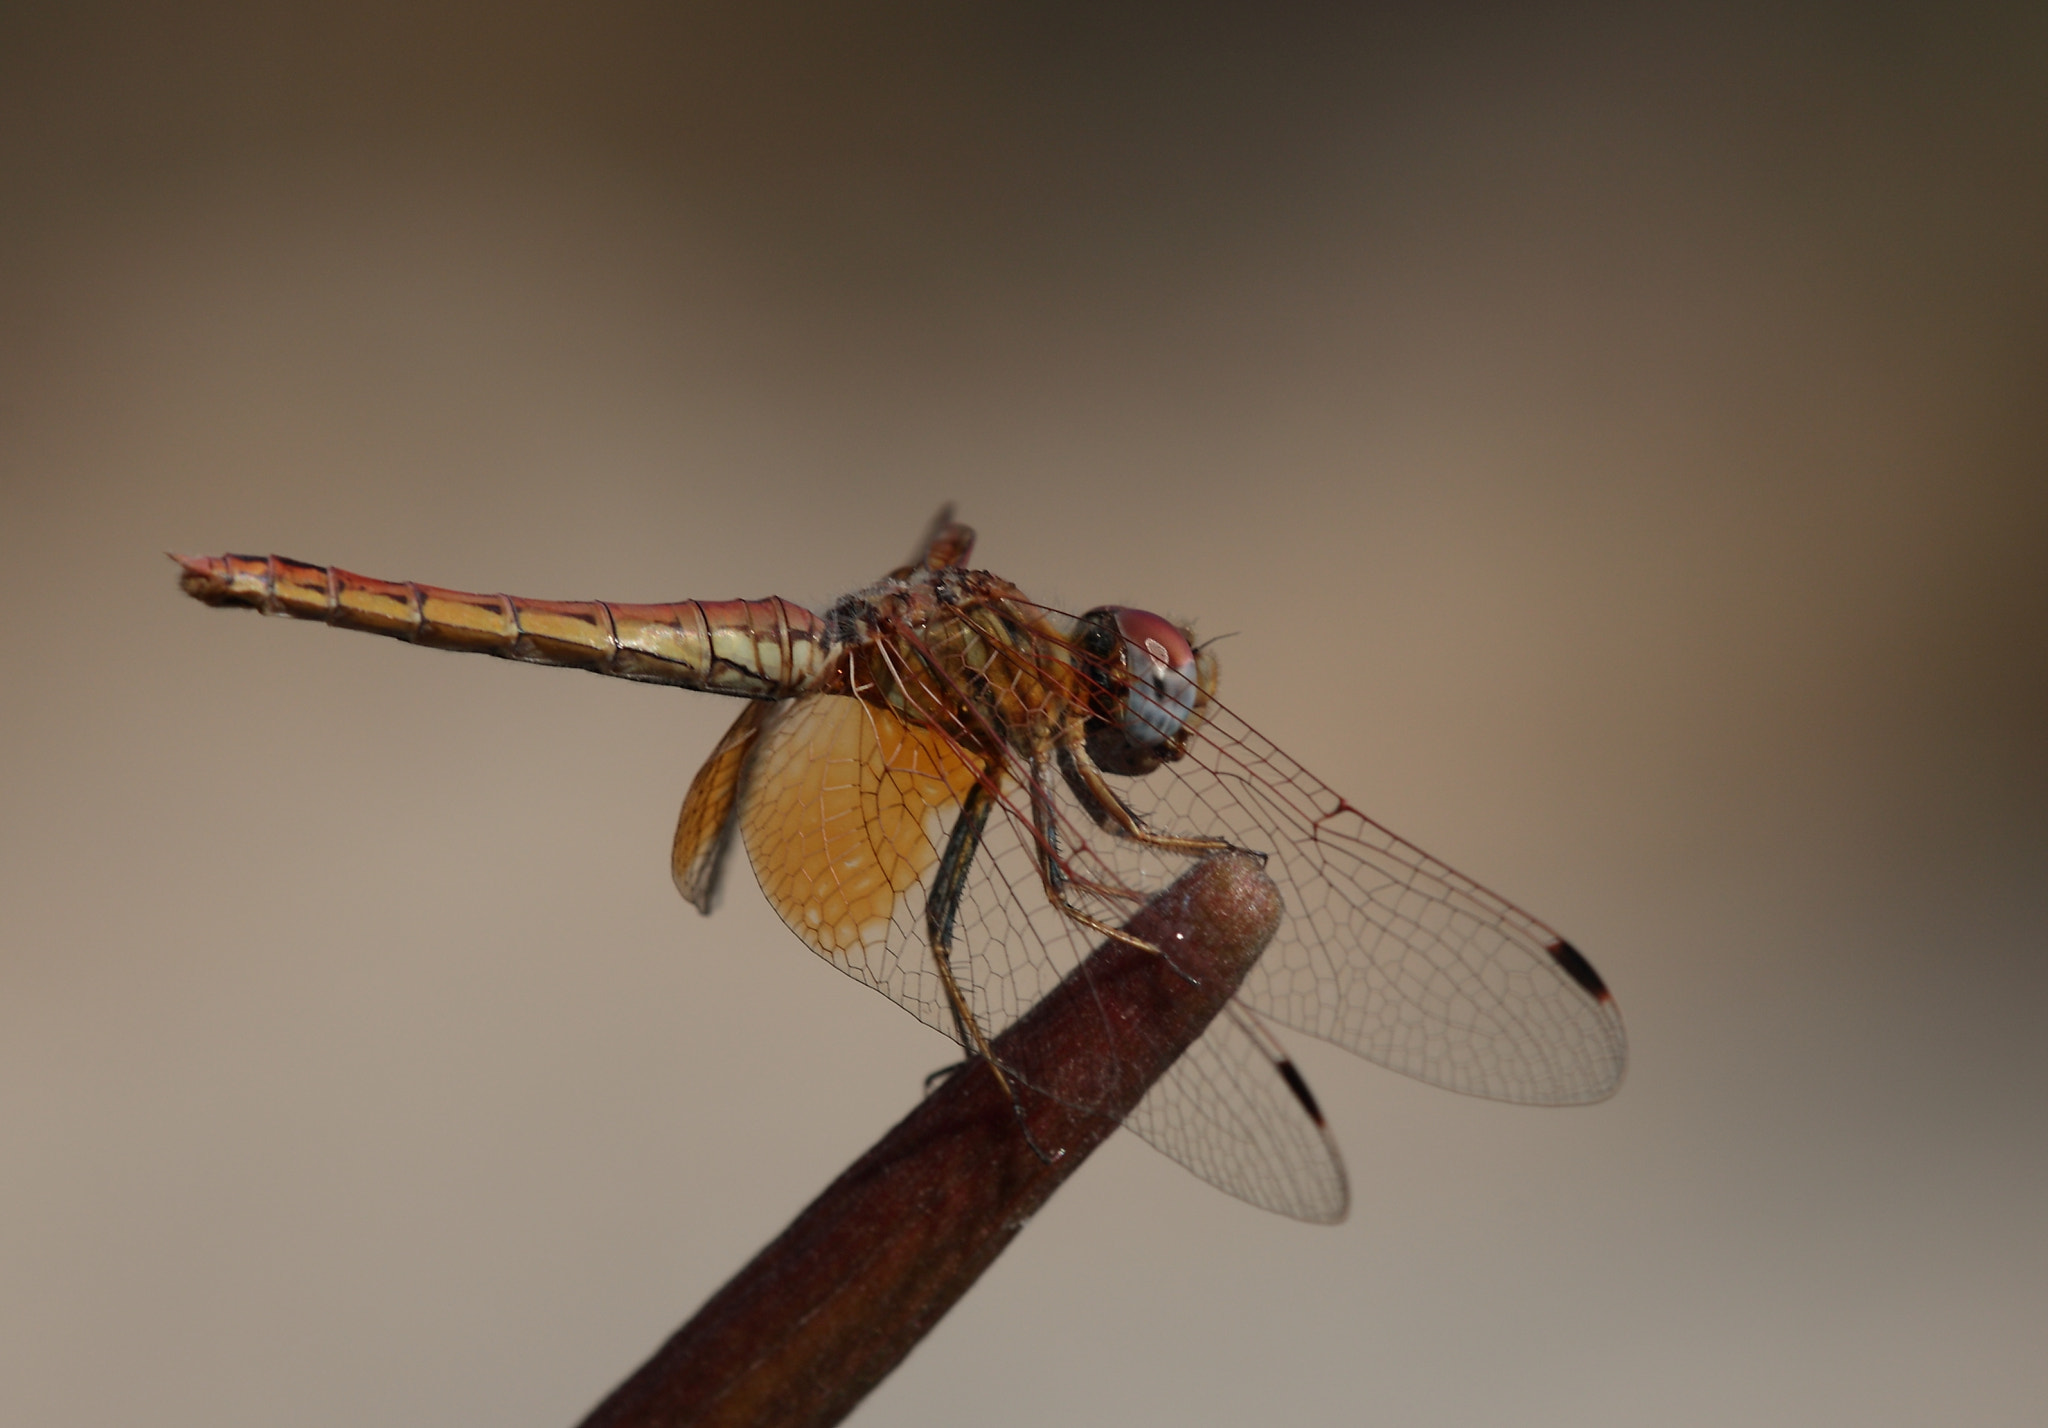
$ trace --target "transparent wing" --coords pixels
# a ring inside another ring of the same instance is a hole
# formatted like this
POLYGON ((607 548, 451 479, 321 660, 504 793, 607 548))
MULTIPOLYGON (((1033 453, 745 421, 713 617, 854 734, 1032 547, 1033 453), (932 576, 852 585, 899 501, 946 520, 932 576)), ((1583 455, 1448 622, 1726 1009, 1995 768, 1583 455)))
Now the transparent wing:
MULTIPOLYGON (((954 963, 971 1007, 992 1035, 1004 1029, 1061 979, 1082 966, 1101 936, 1065 915, 1048 895, 1042 876, 1046 843, 1067 882, 1061 893, 1079 909, 1114 925, 1128 920, 1142 900, 1162 890, 1193 863, 1186 855, 1159 852, 1106 833, 1090 824, 1071 793, 1057 778, 1033 782, 1030 768, 1013 760, 960 899, 954 963), (1034 786, 1042 809, 1035 819, 1029 806, 1034 786)), ((1341 1159, 1319 1118, 1289 1086, 1280 1049, 1259 1038, 1248 1013, 1229 1007, 1147 1092, 1122 1124, 1210 1184, 1252 1204, 1311 1222, 1332 1223, 1345 1217, 1349 1195, 1341 1159)), ((1111 1101, 1122 1066, 1113 1055, 1104 1059, 1100 1100, 1111 1101)), ((1102 1043, 1114 1048, 1119 1030, 1105 1019, 1102 1043)), ((920 920, 898 930, 903 941, 923 926, 920 920)))
POLYGON ((1267 870, 1282 890, 1287 912, 1277 935, 1241 990, 1239 999, 1275 1021, 1335 1043, 1386 1067, 1448 1089, 1506 1101, 1545 1104, 1586 1103, 1612 1095, 1623 1073, 1626 1048, 1620 1016, 1592 965, 1551 928, 1361 814, 1227 709, 1212 700, 1184 758, 1143 778, 1111 781, 1150 828, 1216 836, 1269 856, 1267 870))
POLYGON ((1340 1155, 1319 1115, 1313 1115, 1289 1086, 1272 1052, 1254 1034, 1244 1013, 1234 1006, 1226 1010, 1149 1091, 1123 1125, 1209 1183, 1245 1201, 1307 1222, 1334 1224, 1348 1212, 1348 1184, 1340 1155))

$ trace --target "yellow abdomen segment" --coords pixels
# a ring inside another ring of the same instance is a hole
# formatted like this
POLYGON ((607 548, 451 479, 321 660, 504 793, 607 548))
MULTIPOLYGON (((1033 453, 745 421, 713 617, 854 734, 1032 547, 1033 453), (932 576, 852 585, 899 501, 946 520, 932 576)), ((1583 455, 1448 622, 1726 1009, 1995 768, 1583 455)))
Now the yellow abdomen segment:
POLYGON ((527 662, 586 669, 613 676, 757 698, 782 698, 804 687, 824 664, 824 624, 814 613, 779 598, 649 605, 598 601, 566 602, 450 590, 408 582, 391 582, 274 556, 173 557, 185 569, 180 581, 187 593, 211 605, 238 605, 384 635, 431 647, 477 652, 527 662))

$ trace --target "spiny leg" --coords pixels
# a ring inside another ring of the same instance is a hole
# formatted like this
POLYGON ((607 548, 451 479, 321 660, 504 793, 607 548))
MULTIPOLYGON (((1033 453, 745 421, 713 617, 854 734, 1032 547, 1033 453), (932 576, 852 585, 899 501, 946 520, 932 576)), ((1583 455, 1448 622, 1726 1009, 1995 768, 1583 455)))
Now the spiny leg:
MULTIPOLYGON (((1161 949, 1079 909, 1065 895, 1073 881, 1059 853, 1058 819, 1046 781, 1042 755, 1032 761, 1031 808, 1035 838, 1034 859, 1046 897, 1069 920, 1120 943, 1155 954, 1161 949)), ((1141 896, 1087 881, 1079 885, 1101 897, 1125 896, 1141 902, 1141 896)))
POLYGON ((1032 1138, 1018 1095, 997 1060, 952 971, 950 957, 954 926, 966 879, 979 848, 994 799, 991 789, 998 770, 992 765, 970 791, 955 822, 926 899, 926 920, 929 945, 961 1039, 967 1042, 989 1068, 1001 1090, 1009 1100, 1026 1143, 1041 1160, 1051 1165, 1065 1153, 1061 1150, 1049 1154, 1032 1138))
POLYGON ((1054 803, 1044 754, 1039 754, 1032 759, 1033 825, 1038 838, 1041 879, 1049 896, 1060 902, 1068 888, 1075 888, 1107 901, 1121 899, 1137 904, 1146 901, 1146 895, 1125 887, 1076 876, 1060 855, 1060 819, 1054 803))
POLYGON ((1234 850, 1227 840, 1208 837, 1184 837, 1151 833, 1108 784, 1086 749, 1084 723, 1075 719, 1062 734, 1058 752, 1060 770, 1079 802, 1103 828, 1140 844, 1163 851, 1191 854, 1205 854, 1234 850))
MULTIPOLYGON (((1164 949, 1082 912, 1066 899, 1065 890, 1072 881, 1059 854, 1057 817, 1049 787, 1045 783, 1042 757, 1033 762, 1032 809, 1036 840, 1036 860, 1042 884, 1048 898, 1061 913, 1073 921, 1136 949, 1161 956, 1171 970, 1192 984, 1194 980, 1174 964, 1164 949)), ((1091 883, 1083 883, 1084 887, 1104 895, 1118 895, 1091 883)), ((1138 893, 1120 893, 1135 900, 1142 899, 1138 893)))
MULTIPOLYGON (((1077 719, 1063 732, 1056 752, 1061 774, 1076 799, 1091 818, 1111 834, 1164 852, 1204 855, 1233 850, 1233 845, 1223 839, 1180 837, 1151 833, 1108 784, 1085 749, 1085 725, 1077 719)), ((1071 920, 1125 944, 1158 954, 1163 950, 1088 915, 1073 906, 1063 894, 1068 880, 1057 853, 1057 823, 1044 782, 1042 756, 1033 766, 1033 819, 1036 826, 1041 879, 1050 900, 1071 920)))
POLYGON ((987 1048, 950 970, 950 953, 956 917, 967 874, 981 840, 993 803, 985 787, 977 782, 969 792, 952 830, 926 899, 927 940, 949 1000, 959 1039, 988 1058, 987 1048))

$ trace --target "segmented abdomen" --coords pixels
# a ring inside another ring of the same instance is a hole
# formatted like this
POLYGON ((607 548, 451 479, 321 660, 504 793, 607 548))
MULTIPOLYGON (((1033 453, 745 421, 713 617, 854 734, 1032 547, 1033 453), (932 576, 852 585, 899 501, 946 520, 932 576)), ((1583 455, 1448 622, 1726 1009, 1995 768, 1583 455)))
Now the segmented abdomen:
POLYGON ((781 698, 802 688, 824 663, 825 623, 810 611, 780 599, 641 604, 551 601, 456 591, 407 582, 390 582, 280 557, 232 555, 208 557, 173 556, 184 569, 180 583, 187 593, 211 605, 239 605, 389 636, 432 647, 479 652, 522 661, 579 668, 630 679, 758 698, 781 698))

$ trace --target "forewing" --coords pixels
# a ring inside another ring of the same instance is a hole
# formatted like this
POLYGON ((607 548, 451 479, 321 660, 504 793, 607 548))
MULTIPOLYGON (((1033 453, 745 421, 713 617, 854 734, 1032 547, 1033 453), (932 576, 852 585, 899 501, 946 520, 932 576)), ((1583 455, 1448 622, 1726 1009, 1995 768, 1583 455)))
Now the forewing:
POLYGON ((1285 1025, 1325 1038, 1389 1068, 1449 1089, 1512 1102, 1562 1104, 1598 1101, 1616 1090, 1626 1059, 1620 1014, 1590 964, 1549 927, 1359 813, 1235 715, 1212 700, 1184 759, 1141 779, 1113 781, 1152 829, 1215 836, 1269 856, 1267 871, 1281 887, 1287 910, 1280 929, 1240 992, 1241 1001, 1285 1025))

